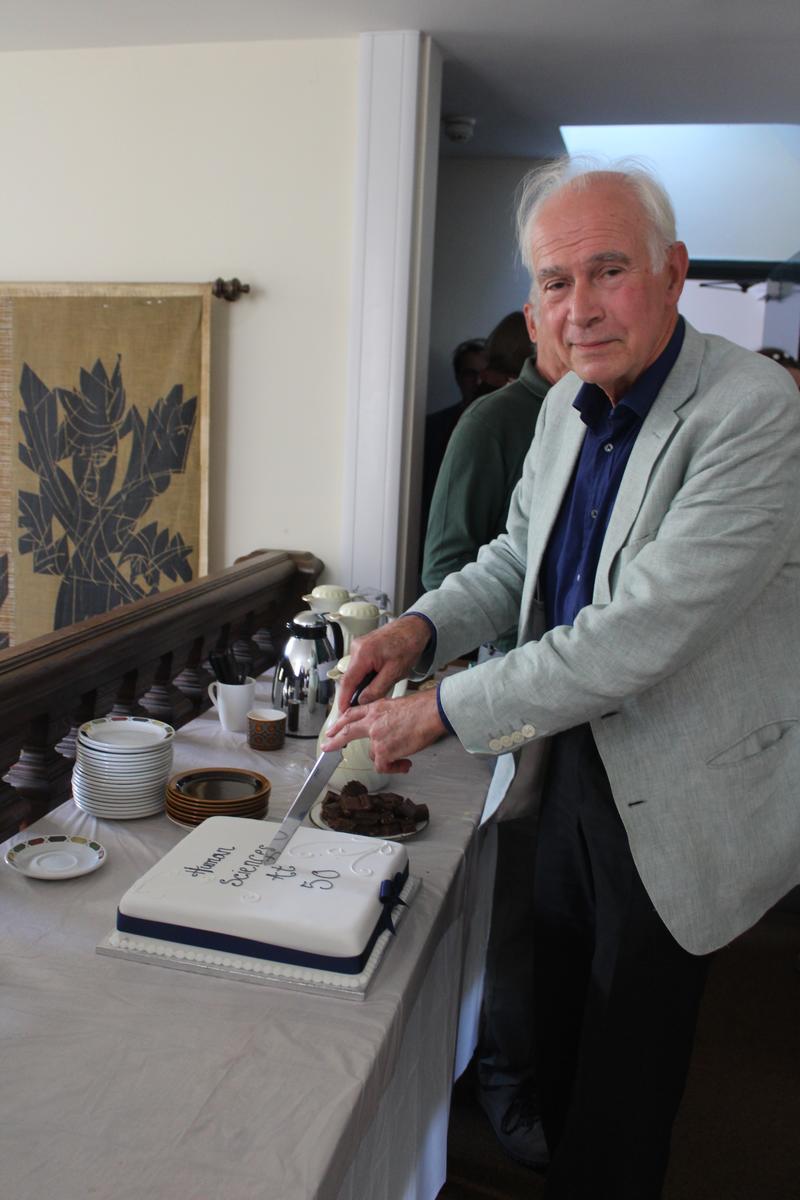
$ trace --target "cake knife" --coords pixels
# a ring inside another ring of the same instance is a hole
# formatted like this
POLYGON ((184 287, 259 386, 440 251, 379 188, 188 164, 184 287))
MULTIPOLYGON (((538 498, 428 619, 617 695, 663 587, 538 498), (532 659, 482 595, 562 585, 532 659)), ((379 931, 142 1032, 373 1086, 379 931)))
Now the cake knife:
MULTIPOLYGON (((342 760, 343 754, 342 750, 322 751, 312 769, 275 833, 268 844, 264 862, 274 864, 291 840, 317 798, 323 791, 342 760)), ((362 693, 377 675, 373 670, 365 676, 354 691, 349 704, 351 708, 356 706, 362 693)))

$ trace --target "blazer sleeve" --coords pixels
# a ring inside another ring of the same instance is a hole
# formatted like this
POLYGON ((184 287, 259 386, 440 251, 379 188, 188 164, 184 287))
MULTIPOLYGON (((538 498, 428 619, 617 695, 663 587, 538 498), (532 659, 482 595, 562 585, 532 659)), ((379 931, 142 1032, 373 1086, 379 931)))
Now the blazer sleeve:
MULTIPOLYGON (((741 378, 729 372, 706 384, 680 414, 672 439, 654 469, 642 504, 616 560, 610 600, 584 607, 573 625, 558 627, 500 658, 443 680, 441 701, 460 740, 472 753, 499 753, 520 740, 532 740, 598 717, 657 684, 703 653, 714 638, 753 605, 766 587, 797 587, 800 568, 797 543, 800 521, 800 404, 791 384, 755 368, 741 378)), ((451 598, 456 625, 472 623, 472 641, 480 616, 494 627, 522 595, 526 555, 527 518, 537 480, 537 436, 512 505, 507 535, 493 542, 472 566, 444 583, 435 623, 450 621, 444 599, 451 598)))

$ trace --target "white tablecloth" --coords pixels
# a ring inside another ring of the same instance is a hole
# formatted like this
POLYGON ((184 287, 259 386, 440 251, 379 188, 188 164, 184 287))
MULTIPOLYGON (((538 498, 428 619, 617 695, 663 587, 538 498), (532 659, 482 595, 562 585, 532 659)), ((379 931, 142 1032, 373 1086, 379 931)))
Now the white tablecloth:
MULTIPOLYGON (((118 897, 185 833, 162 815, 135 821, 98 821, 69 802, 38 822, 31 832, 80 832, 102 842, 109 860, 93 874, 63 881, 32 881, 4 864, 0 869, 0 1035, 2 1042, 0 1137, 4 1200, 143 1200, 433 1200, 445 1179, 448 1103, 453 1075, 463 1068, 475 1045, 482 959, 489 917, 494 847, 491 828, 476 833, 490 766, 466 755, 454 739, 446 739, 419 756, 410 775, 397 781, 397 790, 431 806, 429 828, 408 843, 412 871, 423 883, 362 1002, 186 973, 95 954, 96 944, 113 928, 118 897)), ((175 770, 208 765, 252 767, 273 781, 269 817, 282 817, 314 759, 314 743, 290 739, 279 753, 249 751, 244 735, 222 732, 212 711, 179 731, 175 741, 175 770)))

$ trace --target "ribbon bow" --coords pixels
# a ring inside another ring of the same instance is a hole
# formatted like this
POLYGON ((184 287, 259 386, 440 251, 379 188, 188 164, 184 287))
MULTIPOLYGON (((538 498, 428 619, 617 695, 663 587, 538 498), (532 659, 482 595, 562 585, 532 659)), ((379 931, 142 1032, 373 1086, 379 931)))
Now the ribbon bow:
POLYGON ((393 878, 382 880, 379 891, 379 900, 385 906, 380 923, 381 932, 386 928, 394 935, 396 931, 392 919, 392 909, 398 905, 407 906, 401 898, 401 893, 406 881, 406 875, 399 872, 393 878))

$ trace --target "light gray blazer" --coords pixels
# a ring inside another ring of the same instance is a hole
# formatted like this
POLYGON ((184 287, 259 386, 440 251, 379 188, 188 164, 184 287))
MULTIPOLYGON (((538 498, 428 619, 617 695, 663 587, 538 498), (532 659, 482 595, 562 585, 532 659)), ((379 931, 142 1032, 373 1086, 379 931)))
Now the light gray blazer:
POLYGON ((643 424, 628 463, 603 543, 592 604, 581 611, 573 625, 545 632, 537 582, 541 559, 581 447, 585 427, 572 404, 581 382, 571 373, 549 392, 509 515, 507 532, 481 550, 479 558, 412 606, 430 617, 437 629, 436 666, 520 622, 519 647, 504 657, 446 679, 440 692, 445 711, 468 752, 493 755, 519 750, 533 776, 549 735, 589 720, 642 880, 658 912, 680 944, 695 954, 712 951, 750 926, 800 879, 800 397, 788 373, 765 358, 688 327, 680 355, 643 424))

